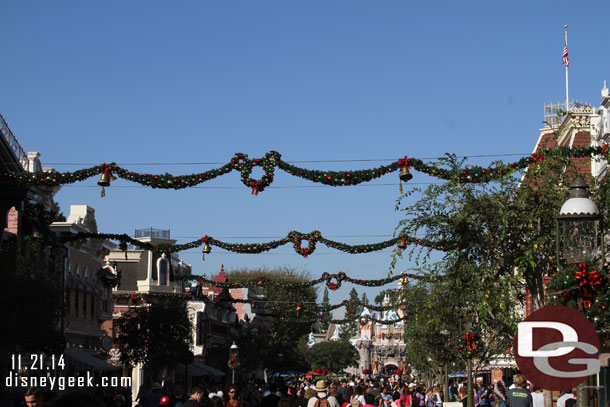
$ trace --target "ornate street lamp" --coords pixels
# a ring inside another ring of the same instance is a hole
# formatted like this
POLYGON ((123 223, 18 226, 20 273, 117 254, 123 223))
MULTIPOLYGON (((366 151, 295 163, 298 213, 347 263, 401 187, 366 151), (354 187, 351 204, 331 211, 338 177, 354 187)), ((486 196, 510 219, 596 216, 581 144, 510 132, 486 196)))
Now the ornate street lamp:
POLYGON ((570 195, 568 200, 563 204, 557 217, 557 264, 559 269, 561 254, 559 241, 563 240, 563 254, 568 262, 572 264, 585 263, 591 263, 599 253, 601 245, 602 260, 604 257, 604 249, 600 242, 600 237, 603 236, 601 217, 598 207, 589 197, 587 190, 588 186, 583 177, 579 174, 570 186, 570 195))
MULTIPOLYGON (((589 197, 587 190, 589 186, 581 175, 578 175, 570 186, 570 195, 568 200, 563 204, 557 217, 557 241, 556 245, 557 255, 557 266, 559 271, 561 266, 560 257, 561 253, 570 264, 582 264, 586 266, 594 261, 597 256, 601 254, 602 263, 606 261, 603 240, 604 236, 603 225, 598 207, 589 197), (559 238, 563 241, 563 254, 560 250, 559 238)), ((586 406, 587 392, 582 383, 578 388, 577 402, 579 407, 586 406)))
POLYGON ((235 382, 235 371, 239 366, 239 349, 235 342, 236 341, 234 341, 230 348, 230 355, 229 366, 232 371, 232 384, 236 383, 235 382))

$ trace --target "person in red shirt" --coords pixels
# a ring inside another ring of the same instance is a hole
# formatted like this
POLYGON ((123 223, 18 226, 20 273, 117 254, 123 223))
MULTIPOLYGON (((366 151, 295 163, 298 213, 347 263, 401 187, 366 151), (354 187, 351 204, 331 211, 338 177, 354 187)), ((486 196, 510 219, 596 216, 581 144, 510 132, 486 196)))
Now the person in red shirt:
POLYGON ((233 385, 231 386, 230 386, 228 390, 228 394, 229 398, 226 403, 226 407, 241 407, 241 402, 237 397, 237 387, 233 385))

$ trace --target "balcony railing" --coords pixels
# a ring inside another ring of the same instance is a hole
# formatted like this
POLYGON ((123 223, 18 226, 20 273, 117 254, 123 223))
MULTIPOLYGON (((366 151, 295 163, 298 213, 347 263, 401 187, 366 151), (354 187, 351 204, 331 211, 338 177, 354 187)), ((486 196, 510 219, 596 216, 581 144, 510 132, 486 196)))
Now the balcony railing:
POLYGON ((586 102, 576 101, 572 100, 567 107, 565 102, 559 102, 556 104, 544 104, 544 121, 547 126, 559 126, 563 121, 567 113, 590 113, 592 110, 592 105, 586 102))
POLYGON ((170 237, 170 230, 157 229, 150 227, 152 228, 140 229, 136 229, 135 232, 135 238, 144 237, 151 237, 164 238, 169 239, 170 237))
POLYGON ((28 171, 29 167, 29 161, 27 155, 8 126, 3 116, 0 113, 0 131, 7 142, 9 146, 14 153, 21 166, 23 171, 28 171))

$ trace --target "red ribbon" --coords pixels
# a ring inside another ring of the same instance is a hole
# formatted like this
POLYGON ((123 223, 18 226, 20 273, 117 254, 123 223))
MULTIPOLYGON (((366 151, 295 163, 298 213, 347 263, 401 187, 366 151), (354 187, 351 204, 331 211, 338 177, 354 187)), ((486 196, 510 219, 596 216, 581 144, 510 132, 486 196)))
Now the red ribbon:
POLYGON ((466 339, 467 343, 467 349, 470 350, 476 350, 476 343, 474 342, 476 338, 476 333, 467 333, 469 332, 465 333, 463 337, 466 339))
POLYGON ((602 147, 601 154, 604 155, 607 153, 609 146, 609 144, 607 143, 603 143, 602 147))
POLYGON ((543 154, 533 153, 531 156, 532 160, 535 162, 539 162, 543 160, 544 159, 544 155, 543 154))
POLYGON ((202 237, 202 239, 201 239, 203 243, 208 243, 209 238, 208 235, 204 235, 206 236, 202 237))
POLYGON ((578 263, 579 270, 575 272, 575 278, 579 283, 579 287, 584 288, 594 288, 601 285, 603 281, 602 280, 600 271, 595 270, 588 273, 586 263, 578 263))
POLYGON ((100 166, 101 172, 105 174, 108 174, 110 171, 110 165, 106 164, 107 163, 102 163, 100 166))
POLYGON ((603 283, 600 272, 596 270, 589 272, 587 270, 587 263, 578 263, 579 270, 575 272, 575 278, 579 284, 579 291, 580 297, 585 300, 581 303, 585 307, 591 307, 591 302, 590 300, 592 296, 591 290, 599 286, 603 283))
POLYGON ((247 185, 252 187, 252 191, 251 194, 257 196, 259 192, 259 190, 261 190, 260 186, 258 182, 254 180, 250 180, 247 185))
POLYGON ((407 167, 408 170, 410 168, 409 161, 408 157, 406 155, 404 158, 400 158, 398 161, 398 165, 401 167, 407 167))

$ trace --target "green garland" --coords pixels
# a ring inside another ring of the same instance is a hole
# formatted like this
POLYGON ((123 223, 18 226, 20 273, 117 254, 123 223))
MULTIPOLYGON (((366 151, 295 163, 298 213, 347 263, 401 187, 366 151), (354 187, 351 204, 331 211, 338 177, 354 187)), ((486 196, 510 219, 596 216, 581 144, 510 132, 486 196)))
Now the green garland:
POLYGON ((253 306, 258 303, 267 304, 267 308, 275 312, 293 310, 301 311, 324 312, 335 310, 344 306, 350 315, 354 315, 357 309, 364 307, 378 312, 382 312, 396 309, 396 305, 378 306, 371 304, 365 304, 360 301, 356 301, 344 300, 337 304, 330 305, 302 303, 303 302, 292 302, 282 305, 273 305, 273 303, 268 301, 251 299, 233 299, 232 302, 237 303, 245 303, 253 306))
POLYGON ((255 286, 263 287, 266 286, 273 286, 281 288, 295 289, 299 289, 316 285, 324 282, 328 288, 334 291, 341 287, 343 280, 356 285, 371 287, 376 287, 383 286, 398 280, 402 280, 403 285, 407 283, 409 278, 425 280, 429 278, 409 273, 403 273, 382 279, 373 280, 363 279, 355 279, 348 276, 343 272, 332 274, 324 272, 320 278, 304 282, 294 283, 287 283, 282 281, 278 281, 262 277, 258 279, 242 282, 216 282, 200 276, 186 275, 188 276, 176 276, 176 280, 191 281, 195 280, 198 286, 207 285, 222 288, 245 288, 255 286))
MULTIPOLYGON (((217 306, 222 306, 221 302, 240 303, 249 303, 253 306, 259 303, 264 303, 268 301, 237 299, 224 299, 221 301, 217 301, 210 299, 206 296, 199 297, 189 293, 153 293, 132 292, 128 293, 113 293, 113 300, 121 299, 128 300, 131 305, 140 305, 149 303, 154 299, 158 300, 177 299, 187 300, 200 299, 207 303, 211 303, 217 306)), ((356 307, 365 307, 380 312, 391 310, 397 308, 393 306, 377 306, 369 304, 364 304, 359 301, 344 300, 341 303, 327 306, 316 304, 312 306, 298 302, 283 306, 272 306, 268 308, 275 312, 284 312, 296 310, 299 311, 303 308, 307 311, 318 314, 345 306, 347 311, 352 315, 356 307)), ((367 317, 362 321, 369 322, 374 322, 386 325, 393 325, 407 320, 404 317, 397 320, 385 321, 377 318, 367 317)), ((323 316, 319 315, 314 318, 305 319, 301 318, 288 318, 301 323, 312 323, 320 321, 323 316)), ((329 322, 338 324, 349 323, 351 319, 334 319, 329 322)), ((285 321, 287 318, 280 313, 279 319, 285 321)))
POLYGON ((391 239, 383 242, 355 245, 349 245, 324 238, 318 230, 306 234, 291 230, 285 238, 265 243, 236 244, 224 242, 213 238, 206 235, 200 239, 183 244, 169 245, 154 245, 134 239, 125 234, 91 233, 80 233, 69 236, 63 237, 63 241, 72 241, 92 238, 99 239, 117 240, 123 243, 130 243, 142 249, 162 253, 173 253, 195 248, 207 243, 210 246, 216 246, 231 252, 249 254, 256 254, 268 251, 292 242, 296 252, 305 258, 315 252, 317 241, 329 247, 351 254, 369 253, 382 250, 393 246, 398 243, 405 244, 415 244, 441 250, 445 250, 453 246, 448 242, 435 242, 404 236, 391 239), (303 240, 308 242, 307 247, 301 247, 303 240))
POLYGON ((290 174, 310 181, 332 186, 342 186, 357 185, 399 170, 404 167, 411 168, 431 176, 442 179, 454 179, 463 183, 472 182, 476 183, 487 182, 503 178, 542 160, 547 156, 579 158, 597 156, 608 159, 609 147, 605 143, 602 147, 574 148, 561 147, 549 149, 542 149, 538 152, 512 163, 487 167, 477 166, 470 166, 460 169, 444 168, 437 164, 427 164, 421 159, 405 157, 387 165, 371 169, 343 171, 330 171, 310 170, 292 165, 282 160, 280 153, 273 151, 267 152, 263 158, 249 159, 246 154, 236 153, 230 162, 219 168, 199 173, 184 175, 137 173, 123 168, 114 163, 96 166, 71 172, 41 172, 21 174, 10 170, 0 173, 0 180, 10 180, 18 184, 55 186, 79 182, 100 174, 115 174, 120 178, 153 188, 174 189, 182 189, 195 186, 235 170, 240 172, 242 183, 251 189, 253 194, 258 194, 273 182, 275 169, 277 167, 290 174), (261 166, 266 174, 260 179, 251 178, 252 169, 257 166, 261 166))
MULTIPOLYGON (((279 320, 283 322, 304 323, 308 323, 310 324, 322 321, 322 316, 318 316, 317 318, 302 319, 304 318, 288 318, 282 315, 279 315, 279 320)), ((391 325, 400 324, 406 322, 406 317, 401 318, 396 320, 385 321, 377 318, 367 317, 367 322, 374 322, 381 325, 391 325)), ((351 323, 354 320, 348 319, 332 319, 328 322, 338 325, 351 323)))

